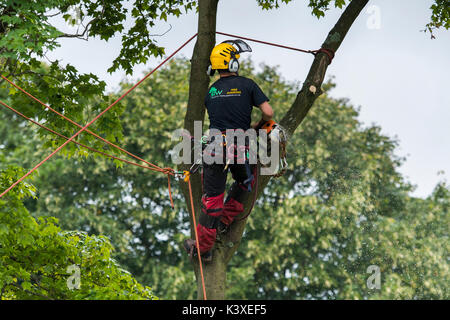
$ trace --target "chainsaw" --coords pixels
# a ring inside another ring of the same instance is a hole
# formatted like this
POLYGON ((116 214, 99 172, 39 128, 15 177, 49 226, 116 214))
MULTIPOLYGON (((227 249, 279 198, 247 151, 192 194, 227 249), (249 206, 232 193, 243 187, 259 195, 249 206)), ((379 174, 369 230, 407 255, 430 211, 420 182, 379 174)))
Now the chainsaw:
MULTIPOLYGON (((286 157, 287 157, 286 149, 287 139, 287 135, 286 130, 274 121, 270 120, 263 123, 256 129, 262 129, 266 130, 268 138, 273 141, 278 142, 280 149, 280 160, 278 169, 276 173, 271 176, 275 177, 280 177, 286 172, 288 165, 286 157)), ((271 144, 268 142, 266 146, 268 154, 270 152, 270 148, 271 144)))

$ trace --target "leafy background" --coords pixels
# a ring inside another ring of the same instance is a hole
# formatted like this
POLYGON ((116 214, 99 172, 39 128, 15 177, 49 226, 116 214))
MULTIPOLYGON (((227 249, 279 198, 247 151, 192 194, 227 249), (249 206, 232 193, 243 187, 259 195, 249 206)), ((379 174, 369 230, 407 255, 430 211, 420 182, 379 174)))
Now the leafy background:
MULTIPOLYGON (((324 87, 326 93, 321 96, 301 127, 289 140, 288 151, 289 171, 281 178, 272 180, 255 206, 239 249, 228 267, 227 298, 236 299, 449 299, 448 233, 450 189, 445 181, 440 182, 429 197, 422 199, 409 196, 412 187, 397 171, 403 160, 395 155, 397 141, 382 135, 378 126, 362 126, 358 121, 358 109, 349 104, 347 99, 336 99, 329 95, 335 85, 331 78, 324 87), (381 289, 369 289, 367 267, 377 265, 381 272, 381 289)), ((125 164, 122 168, 112 161, 76 150, 71 158, 58 156, 41 168, 31 184, 23 184, 1 202, 0 257, 0 276, 5 298, 132 298, 192 299, 196 297, 194 277, 190 263, 181 246, 182 240, 189 234, 188 215, 181 192, 175 187, 175 211, 170 208, 166 176, 125 164), (67 277, 65 270, 69 264, 80 264, 82 290, 68 290, 65 285, 67 277), (25 233, 17 232, 17 224, 23 224, 25 233), (68 233, 61 230, 79 230, 68 233)), ((171 163, 169 152, 176 142, 170 139, 173 130, 182 126, 182 116, 186 107, 190 66, 187 59, 175 59, 139 87, 120 104, 120 122, 123 128, 122 147, 162 167, 171 163)), ((21 172, 50 151, 51 147, 42 143, 43 133, 6 111, 1 113, 2 189, 21 172)), ((277 114, 283 114, 295 97, 299 84, 285 81, 275 67, 262 65, 257 68, 249 60, 243 64, 242 75, 252 77, 275 103, 277 114)), ((130 83, 122 83, 121 92, 130 87, 130 83)), ((27 104, 15 104, 20 109, 26 111, 27 104)))
MULTIPOLYGON (((250 217, 242 244, 228 267, 227 298, 242 299, 449 299, 449 248, 448 233, 450 188, 445 180, 437 184, 433 193, 424 199, 410 197, 412 187, 397 171, 403 160, 396 156, 397 141, 381 134, 378 126, 364 126, 358 122, 358 110, 345 99, 334 99, 330 94, 335 84, 331 78, 307 119, 289 140, 288 151, 289 170, 283 178, 271 181, 250 217), (369 265, 377 265, 381 272, 381 288, 373 291, 367 285, 369 265)), ((180 245, 189 232, 189 220, 181 192, 174 193, 175 211, 170 208, 165 176, 103 158, 70 143, 54 158, 0 200, 0 299, 190 299, 196 297, 194 276, 191 266, 180 245), (80 268, 80 289, 69 290, 68 282, 73 275, 67 268, 74 265, 80 268)), ((77 123, 85 123, 132 85, 123 82, 117 92, 105 93, 105 83, 92 73, 79 73, 74 66, 47 59, 47 54, 60 45, 60 39, 97 37, 104 41, 121 37, 121 50, 108 71, 123 69, 130 75, 134 66, 165 54, 149 30, 160 21, 197 9, 198 2, 189 0, 152 1, 136 0, 125 6, 123 1, 48 0, 34 1, 1 0, 0 5, 0 72, 77 123), (51 23, 55 17, 80 26, 75 34, 64 33, 51 23)), ((132 152, 161 166, 170 165, 169 151, 175 142, 170 139, 172 130, 182 127, 182 116, 186 110, 190 64, 187 59, 176 59, 145 82, 92 126, 92 131, 132 152)), ((32 126, 5 109, 0 114, 0 191, 4 190, 64 140, 32 126)), ((263 65, 257 68, 249 61, 243 63, 242 74, 254 78, 272 100, 278 116, 283 114, 295 97, 299 84, 285 81, 276 68, 263 65)), ((0 79, 0 99, 32 118, 67 136, 73 135, 78 129, 45 109, 0 79)), ((426 29, 432 37, 435 29, 449 27, 450 12, 447 0, 435 0, 431 8, 431 17, 426 29)), ((342 8, 348 0, 308 0, 306 4, 319 19, 332 7, 342 8)), ((81 134, 77 141, 114 155, 121 154, 88 134, 81 134)), ((271 10, 291 0, 256 0, 261 8, 271 10)))

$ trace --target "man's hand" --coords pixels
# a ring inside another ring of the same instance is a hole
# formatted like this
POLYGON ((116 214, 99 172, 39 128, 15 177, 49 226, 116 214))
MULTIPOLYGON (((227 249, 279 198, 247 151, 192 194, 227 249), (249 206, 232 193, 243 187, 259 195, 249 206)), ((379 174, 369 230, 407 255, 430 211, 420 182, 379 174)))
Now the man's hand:
POLYGON ((258 130, 264 123, 265 122, 266 122, 265 120, 261 119, 261 120, 255 123, 251 124, 251 128, 256 129, 254 130, 258 130))
POLYGON ((266 101, 264 102, 258 106, 260 109, 262 113, 262 119, 258 122, 251 125, 252 128, 256 130, 261 127, 264 123, 272 119, 274 113, 272 108, 268 102, 269 101, 266 101))

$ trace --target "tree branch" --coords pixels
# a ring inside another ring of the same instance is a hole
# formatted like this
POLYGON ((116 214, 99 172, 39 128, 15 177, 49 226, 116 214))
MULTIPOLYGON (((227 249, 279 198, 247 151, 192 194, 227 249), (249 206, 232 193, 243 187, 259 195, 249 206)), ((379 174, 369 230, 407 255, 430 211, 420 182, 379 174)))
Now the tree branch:
POLYGON ((10 285, 16 288, 20 291, 20 290, 25 292, 31 295, 39 296, 40 297, 49 300, 56 300, 52 298, 41 293, 37 292, 30 291, 22 288, 20 285, 11 283, 10 285))
MULTIPOLYGON (((317 54, 310 69, 302 88, 293 104, 281 121, 280 123, 291 135, 304 119, 315 101, 322 93, 321 87, 329 64, 329 57, 323 52, 317 54)), ((353 0, 347 7, 336 24, 329 33, 321 47, 336 52, 340 46, 353 23, 369 0, 353 0)))
POLYGON ((58 36, 57 38, 76 38, 87 41, 88 39, 87 35, 86 38, 82 38, 84 37, 88 30, 90 25, 98 19, 92 19, 92 20, 88 22, 88 23, 85 27, 83 32, 81 34, 77 32, 76 34, 70 34, 64 33, 58 36))
POLYGON ((44 16, 49 18, 57 16, 63 13, 60 11, 55 12, 57 13, 45 15, 44 16))
MULTIPOLYGON (((206 94, 209 85, 210 79, 206 72, 209 62, 210 53, 215 44, 216 20, 217 8, 219 0, 198 0, 198 34, 191 61, 191 70, 189 82, 189 90, 188 107, 186 111, 184 123, 184 128, 193 133, 194 125, 194 121, 203 121, 205 114, 204 98, 206 94)), ((196 215, 197 221, 201 211, 200 208, 202 192, 201 181, 200 175, 191 175, 191 181, 193 197, 194 201, 193 205, 196 215)), ((188 187, 186 183, 180 182, 180 188, 187 203, 187 207, 191 217, 192 215, 188 187)), ((199 273, 199 267, 198 262, 193 261, 194 271, 197 278, 197 290, 199 299, 202 295, 201 284, 199 273)), ((211 271, 207 271, 205 266, 206 287, 208 284, 208 275, 211 271)), ((180 165, 180 170, 188 170, 190 165, 180 165)), ((191 234, 194 239, 194 232, 193 223, 191 219, 191 234)), ((207 288, 208 295, 212 291, 207 288)))
MULTIPOLYGON (((286 129, 289 135, 292 135, 296 129, 302 122, 315 101, 322 93, 321 87, 330 61, 328 55, 323 52, 319 52, 315 57, 305 81, 293 104, 279 123, 286 129)), ((335 26, 331 29, 322 46, 324 48, 336 52, 340 46, 350 28, 368 2, 368 0, 352 0, 349 4, 340 17, 335 26)), ((226 260, 229 261, 239 246, 246 223, 246 220, 233 223, 230 230, 223 240, 226 245, 232 243, 232 246, 224 246, 226 260)), ((258 182, 258 198, 263 192, 264 188, 270 180, 270 176, 261 176, 258 182)), ((245 216, 250 208, 253 195, 251 195, 245 205, 245 209, 241 216, 245 216)))

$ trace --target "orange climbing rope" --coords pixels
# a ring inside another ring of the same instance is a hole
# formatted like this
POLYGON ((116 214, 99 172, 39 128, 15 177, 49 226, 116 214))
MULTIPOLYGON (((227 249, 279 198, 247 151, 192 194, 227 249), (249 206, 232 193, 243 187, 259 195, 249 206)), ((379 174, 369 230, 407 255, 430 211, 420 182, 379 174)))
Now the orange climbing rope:
MULTIPOLYGON (((169 194, 172 208, 173 204, 170 181, 170 175, 175 175, 175 171, 170 168, 161 168, 139 157, 92 132, 88 128, 105 113, 120 101, 169 60, 192 40, 198 35, 196 34, 190 38, 162 62, 132 87, 128 90, 93 119, 84 126, 79 124, 55 110, 38 99, 2 75, 0 77, 34 100, 79 128, 81 129, 71 137, 67 137, 27 117, 0 100, 0 104, 14 112, 20 116, 46 130, 66 140, 66 141, 14 183, 0 194, 1 198, 53 156, 60 150, 70 142, 74 143, 89 150, 117 160, 143 168, 167 174, 169 194), (86 132, 92 135, 98 139, 136 159, 147 164, 146 166, 105 153, 73 140, 82 132, 86 132)), ((199 243, 196 225, 196 218, 194 208, 191 183, 189 177, 190 172, 184 171, 185 179, 188 184, 194 230, 196 241, 204 299, 207 300, 202 263, 199 247, 199 243)), ((218 34, 239 38, 296 51, 314 54, 322 53, 327 54, 330 64, 334 56, 334 52, 329 49, 322 48, 318 50, 305 50, 286 46, 250 38, 219 32, 215 32, 218 34)))
MULTIPOLYGON (((155 168, 143 165, 124 159, 118 157, 101 151, 83 144, 72 140, 71 142, 75 143, 76 144, 93 152, 98 153, 110 158, 118 160, 122 162, 126 163, 143 168, 155 171, 163 172, 162 171, 155 168)), ((43 129, 48 131, 64 139, 68 140, 69 138, 68 137, 53 130, 30 118, 26 116, 20 112, 2 101, 0 101, 0 104, 9 109, 18 115, 27 120, 35 124, 43 129)))
MULTIPOLYGON (((119 102, 139 85, 152 74, 175 55, 179 51, 185 46, 193 39, 198 35, 195 34, 169 56, 155 68, 139 81, 135 85, 129 89, 93 119, 89 122, 71 137, 67 140, 50 154, 9 187, 5 191, 0 194, 0 199, 13 188, 27 177, 58 152, 65 146, 90 126, 97 120, 105 113, 115 105, 119 102)), ((168 174, 173 173, 173 169, 169 168, 163 168, 161 172, 168 174)), ((156 166, 144 160, 141 160, 152 166, 156 166)), ((7 79, 3 75, 2 78, 7 79)))
POLYGON ((193 200, 191 184, 190 179, 187 180, 188 184, 190 200, 191 206, 192 218, 195 236, 196 241, 197 253, 198 258, 201 277, 203 293, 204 300, 207 300, 205 285, 203 271, 201 256, 199 247, 199 243, 197 230, 196 219, 193 200))
MULTIPOLYGON (((83 144, 73 140, 70 142, 72 142, 91 151, 119 161, 139 167, 153 171, 161 172, 166 173, 163 168, 146 166, 141 164, 124 159, 101 151, 83 144)), ((0 101, 0 104, 9 109, 18 115, 42 128, 43 129, 48 131, 64 139, 68 140, 69 138, 51 129, 28 117, 23 114, 2 101, 0 101)), ((167 178, 168 176, 168 187, 170 203, 172 208, 174 208, 173 199, 171 190, 170 179, 170 175, 173 175, 173 173, 169 172, 167 178)))
MULTIPOLYGON (((80 128, 83 128, 83 126, 57 111, 26 91, 22 88, 8 79, 1 74, 0 77, 22 92, 26 95, 46 108, 51 111, 58 115, 72 124, 80 128)), ((111 142, 96 134, 90 130, 86 129, 85 132, 89 134, 111 146, 125 153, 130 156, 147 164, 148 165, 153 167, 157 169, 158 168, 156 165, 152 164, 145 160, 133 154, 111 142)))
MULTIPOLYGON (((133 165, 143 168, 167 174, 168 182, 168 188, 171 207, 174 208, 173 200, 172 195, 170 183, 170 175, 173 175, 173 170, 169 168, 161 168, 143 159, 120 147, 89 130, 85 131, 89 133, 95 137, 115 148, 126 153, 128 155, 145 163, 150 166, 145 166, 131 161, 114 156, 77 142, 73 140, 71 142, 88 149, 92 151, 117 160, 133 165)), ((75 125, 81 128, 83 127, 74 121, 55 110, 24 90, 20 87, 8 79, 0 75, 4 79, 19 90, 53 112, 59 115, 66 120, 75 125)), ((46 130, 67 140, 70 139, 69 138, 27 117, 21 113, 5 103, 0 100, 0 104, 14 112, 20 116, 46 130)))

